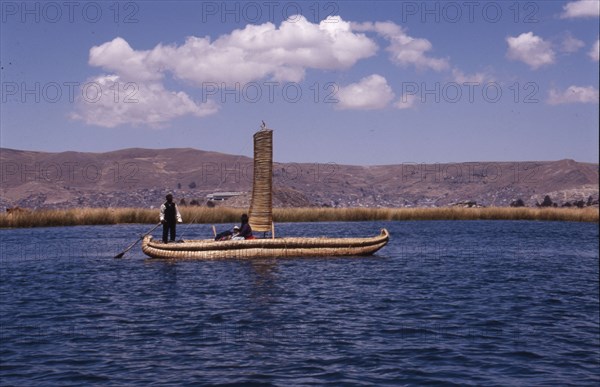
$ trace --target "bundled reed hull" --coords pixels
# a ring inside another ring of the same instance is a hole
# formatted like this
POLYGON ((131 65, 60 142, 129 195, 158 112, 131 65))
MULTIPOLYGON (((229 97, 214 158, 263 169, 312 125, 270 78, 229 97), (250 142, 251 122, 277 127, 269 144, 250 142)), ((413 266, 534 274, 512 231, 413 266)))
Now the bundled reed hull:
POLYGON ((151 236, 145 236, 142 245, 142 251, 151 258, 170 259, 224 259, 228 258, 239 259, 301 257, 354 256, 371 255, 388 243, 389 235, 387 229, 382 229, 380 234, 374 237, 358 238, 286 238, 264 239, 219 241, 207 240, 187 240, 183 242, 165 244, 160 241, 153 240, 151 236))

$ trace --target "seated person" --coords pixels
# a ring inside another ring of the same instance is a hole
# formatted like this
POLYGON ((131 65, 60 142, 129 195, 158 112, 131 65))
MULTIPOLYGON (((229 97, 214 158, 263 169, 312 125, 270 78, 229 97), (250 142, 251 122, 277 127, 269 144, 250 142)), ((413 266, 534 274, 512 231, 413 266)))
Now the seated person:
POLYGON ((240 235, 240 228, 239 226, 235 226, 233 229, 233 233, 231 239, 236 240, 241 240, 245 239, 244 237, 240 235))
POLYGON ((243 238, 244 239, 255 239, 253 235, 252 234, 252 230, 250 225, 249 224, 249 219, 247 214, 243 214, 241 217, 241 225, 240 229, 239 234, 238 236, 243 238))
POLYGON ((217 234, 216 235, 214 239, 216 241, 223 241, 227 240, 234 239, 235 236, 239 235, 239 226, 234 226, 233 231, 229 230, 226 230, 217 234))
POLYGON ((243 214, 241 218, 241 226, 234 226, 233 231, 226 230, 216 235, 215 238, 216 241, 233 240, 256 239, 252 234, 252 230, 249 224, 248 214, 243 214))

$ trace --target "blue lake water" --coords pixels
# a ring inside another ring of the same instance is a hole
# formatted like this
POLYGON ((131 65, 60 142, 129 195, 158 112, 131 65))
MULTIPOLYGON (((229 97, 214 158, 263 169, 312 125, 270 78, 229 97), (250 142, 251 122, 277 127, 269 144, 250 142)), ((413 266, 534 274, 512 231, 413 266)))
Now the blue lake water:
MULTIPOLYGON (((390 230, 392 241, 374 257, 205 261, 154 261, 146 259, 138 245, 121 259, 112 258, 148 229, 151 225, 132 225, 0 230, 0 385, 213 385, 217 384, 310 385, 596 385, 600 382, 598 225, 585 223, 486 221, 424 221, 416 222, 387 222, 278 224, 277 235, 367 236, 377 234, 382 226, 390 230)), ((209 225, 194 225, 177 229, 188 239, 213 235, 209 225)))

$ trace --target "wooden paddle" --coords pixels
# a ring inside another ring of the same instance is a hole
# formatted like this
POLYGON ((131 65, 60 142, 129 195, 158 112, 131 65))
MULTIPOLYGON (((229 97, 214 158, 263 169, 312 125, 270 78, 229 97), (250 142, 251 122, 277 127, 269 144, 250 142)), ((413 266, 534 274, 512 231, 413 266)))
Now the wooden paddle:
POLYGON ((114 258, 122 258, 126 252, 127 252, 132 248, 141 240, 146 236, 156 229, 157 227, 161 225, 161 223, 156 224, 151 230, 146 233, 139 238, 132 244, 123 251, 115 256, 114 258))

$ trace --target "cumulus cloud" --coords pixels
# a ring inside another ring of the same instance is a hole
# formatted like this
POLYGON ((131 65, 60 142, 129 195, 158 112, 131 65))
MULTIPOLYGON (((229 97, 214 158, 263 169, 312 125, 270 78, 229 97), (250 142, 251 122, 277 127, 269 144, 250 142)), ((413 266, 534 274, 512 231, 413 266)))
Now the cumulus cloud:
POLYGON ((156 128, 162 127, 171 120, 181 116, 188 115, 203 117, 217 112, 218 106, 214 102, 196 103, 184 92, 175 92, 166 90, 161 82, 125 82, 117 75, 104 75, 88 80, 84 85, 81 96, 77 99, 77 110, 70 115, 70 119, 81 120, 88 124, 111 128, 121 125, 130 124, 135 126, 146 125, 156 128))
POLYGON ((437 71, 446 70, 449 66, 448 59, 444 58, 437 58, 428 56, 427 53, 432 50, 433 46, 429 40, 422 38, 416 38, 409 36, 402 27, 392 22, 376 22, 352 23, 352 29, 355 31, 360 31, 364 32, 369 31, 375 32, 390 42, 389 46, 385 49, 390 53, 390 59, 396 64, 402 66, 413 66, 419 70, 430 69, 437 71))
POLYGON ((284 82, 299 82, 304 78, 306 69, 334 70, 352 67, 357 61, 374 55, 378 48, 377 44, 362 33, 352 32, 349 23, 338 17, 331 17, 318 23, 311 23, 300 15, 282 22, 279 28, 269 22, 259 25, 248 25, 212 40, 208 37, 188 36, 183 44, 158 45, 148 50, 136 50, 124 39, 120 37, 91 48, 89 54, 89 64, 102 69, 112 75, 99 77, 93 81, 112 88, 117 82, 121 85, 131 83, 136 85, 139 102, 132 104, 115 104, 107 94, 93 104, 83 100, 78 102, 78 110, 71 117, 92 124, 108 127, 124 124, 160 126, 172 119, 184 115, 205 116, 217 112, 217 106, 211 102, 197 104, 184 92, 167 90, 163 84, 167 73, 176 81, 198 87, 209 85, 232 89, 249 82, 265 79, 284 82))
POLYGON ((600 15, 600 2, 597 0, 579 0, 570 2, 563 6, 563 13, 561 14, 561 18, 574 18, 597 17, 600 15))
POLYGON ((281 23, 279 28, 269 22, 259 25, 248 24, 244 29, 237 29, 213 41, 208 37, 188 37, 182 45, 158 45, 151 50, 134 51, 124 39, 117 38, 90 50, 90 64, 108 70, 135 80, 159 79, 165 71, 171 72, 175 78, 199 85, 205 82, 243 83, 265 78, 270 78, 275 80, 297 82, 303 79, 306 69, 343 69, 351 67, 359 60, 374 55, 377 49, 377 44, 363 34, 352 32, 349 24, 338 17, 335 23, 328 18, 315 25, 302 16, 297 16, 281 23))
POLYGON ((592 47, 588 53, 588 56, 593 60, 597 62, 599 61, 600 41, 600 40, 596 40, 596 41, 592 46, 592 47))
POLYGON ((550 90, 547 102, 552 105, 579 103, 599 103, 599 93, 598 89, 592 86, 583 87, 579 86, 571 86, 562 92, 555 89, 550 90))
POLYGON ((363 78, 358 82, 340 88, 336 96, 339 101, 336 107, 340 109, 372 110, 385 108, 394 98, 395 96, 391 88, 388 84, 386 80, 382 75, 374 74, 367 77, 363 78))
POLYGON ((159 62, 152 51, 134 51, 127 41, 120 37, 118 37, 110 41, 90 49, 88 62, 91 66, 100 67, 118 74, 123 78, 133 81, 141 81, 158 80, 163 77, 159 62))
POLYGON ((546 65, 554 63, 555 59, 555 53, 552 48, 550 43, 545 41, 541 37, 533 35, 533 32, 527 32, 515 37, 507 37, 508 49, 507 56, 511 59, 521 61, 527 64, 530 68, 534 70, 546 65))

